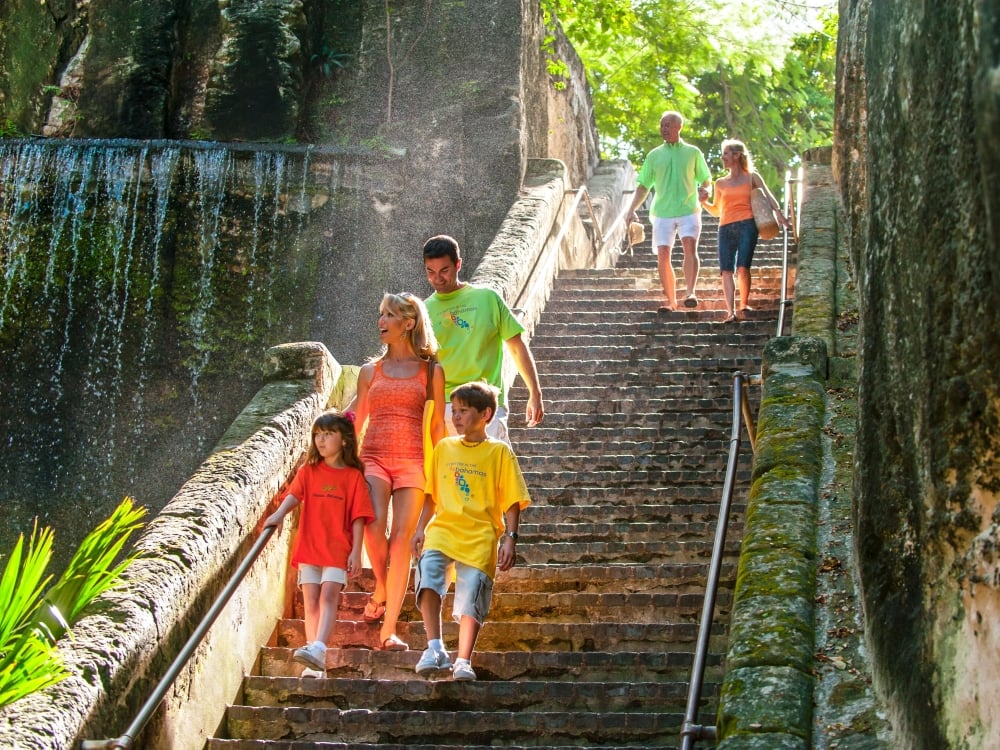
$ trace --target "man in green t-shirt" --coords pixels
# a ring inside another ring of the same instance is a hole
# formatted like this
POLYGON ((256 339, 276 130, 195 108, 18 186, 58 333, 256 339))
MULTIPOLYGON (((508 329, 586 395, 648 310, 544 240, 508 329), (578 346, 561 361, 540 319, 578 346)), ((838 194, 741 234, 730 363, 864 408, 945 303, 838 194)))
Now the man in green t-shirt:
POLYGON ((655 193, 650 212, 653 250, 658 259, 658 271, 667 301, 661 310, 672 311, 677 309, 675 274, 671 262, 671 253, 675 238, 680 235, 683 252, 683 266, 687 295, 684 301, 685 307, 697 307, 696 286, 700 264, 697 249, 701 228, 701 213, 700 198, 708 198, 711 175, 703 154, 699 148, 682 140, 679 135, 684 121, 679 113, 667 110, 660 118, 660 132, 664 143, 647 153, 637 178, 637 187, 627 221, 637 221, 636 210, 645 199, 650 189, 655 193))
POLYGON ((427 240, 422 248, 427 280, 435 290, 425 302, 439 346, 437 357, 444 370, 446 403, 445 422, 450 434, 455 434, 450 415, 450 394, 452 389, 463 383, 485 380, 498 389, 498 409, 488 428, 489 435, 508 442, 506 397, 508 389, 503 382, 503 357, 505 348, 512 356, 517 369, 528 388, 529 396, 526 408, 526 424, 530 427, 539 424, 544 416, 542 395, 534 359, 523 337, 524 329, 500 295, 490 288, 477 286, 458 280, 462 262, 459 245, 455 239, 446 235, 437 235, 427 240))

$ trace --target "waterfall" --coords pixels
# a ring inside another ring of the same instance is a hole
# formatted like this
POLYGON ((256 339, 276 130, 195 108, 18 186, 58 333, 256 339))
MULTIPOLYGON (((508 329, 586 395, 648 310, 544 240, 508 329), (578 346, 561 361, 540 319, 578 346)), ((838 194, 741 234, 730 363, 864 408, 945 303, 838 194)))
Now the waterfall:
POLYGON ((16 530, 28 529, 35 514, 47 523, 65 516, 78 526, 90 516, 98 520, 127 493, 155 508, 170 498, 258 386, 261 355, 268 345, 306 337, 315 292, 316 264, 328 236, 341 172, 336 158, 314 159, 309 150, 133 141, 0 141, 0 357, 2 361, 0 505, 16 530))

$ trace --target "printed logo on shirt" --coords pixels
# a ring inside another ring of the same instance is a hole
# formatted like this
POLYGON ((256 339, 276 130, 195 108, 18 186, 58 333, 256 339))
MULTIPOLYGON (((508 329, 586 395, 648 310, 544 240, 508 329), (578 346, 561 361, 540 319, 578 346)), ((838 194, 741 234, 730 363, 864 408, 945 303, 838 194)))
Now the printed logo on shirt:
POLYGON ((460 316, 452 312, 447 312, 447 318, 453 326, 462 329, 471 330, 470 323, 460 316))
POLYGON ((471 498, 471 488, 466 480, 464 475, 460 471, 456 470, 454 474, 455 479, 455 483, 465 502, 468 502, 471 498))

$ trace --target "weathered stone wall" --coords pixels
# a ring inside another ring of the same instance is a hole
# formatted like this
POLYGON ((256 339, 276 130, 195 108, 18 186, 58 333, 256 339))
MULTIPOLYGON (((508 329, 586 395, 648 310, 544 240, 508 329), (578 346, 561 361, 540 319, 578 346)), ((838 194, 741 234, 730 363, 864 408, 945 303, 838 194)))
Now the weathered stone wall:
POLYGON ((556 53, 569 63, 569 76, 558 89, 547 72, 542 46, 546 34, 537 0, 471 0, 441 3, 410 0, 387 5, 379 0, 203 0, 65 0, 44 5, 14 0, 0 5, 0 122, 23 135, 261 141, 364 147, 402 157, 370 173, 370 187, 338 207, 336 225, 327 228, 329 243, 320 261, 319 287, 352 292, 332 295, 317 301, 309 337, 326 342, 351 362, 373 353, 379 345, 369 318, 385 291, 429 292, 418 252, 426 237, 443 232, 457 237, 469 269, 479 263, 519 190, 528 158, 554 158, 566 162, 571 187, 586 182, 598 160, 596 130, 583 67, 559 30, 554 30, 556 53))
POLYGON ((995 626, 1000 616, 1000 458, 1000 67, 1000 1, 964 0, 934 5, 894 2, 842 1, 836 162, 860 287, 859 423, 855 479, 858 558, 877 683, 887 697, 902 748, 984 748, 1000 746, 1000 687, 995 668, 1000 636, 995 626))
MULTIPOLYGON (((79 747, 81 741, 122 735, 173 659, 217 597, 256 537, 255 527, 295 469, 309 438, 312 421, 329 403, 344 403, 344 390, 353 390, 353 381, 321 344, 311 342, 271 348, 265 358, 265 384, 225 433, 211 455, 161 513, 147 525, 136 545, 139 556, 123 577, 121 588, 101 596, 60 647, 71 676, 55 686, 31 695, 0 710, 0 747, 27 750, 62 750, 79 747)), ((249 576, 235 594, 172 687, 136 747, 167 750, 198 750, 220 722, 225 705, 233 698, 284 608, 289 533, 284 529, 270 540, 249 576)))

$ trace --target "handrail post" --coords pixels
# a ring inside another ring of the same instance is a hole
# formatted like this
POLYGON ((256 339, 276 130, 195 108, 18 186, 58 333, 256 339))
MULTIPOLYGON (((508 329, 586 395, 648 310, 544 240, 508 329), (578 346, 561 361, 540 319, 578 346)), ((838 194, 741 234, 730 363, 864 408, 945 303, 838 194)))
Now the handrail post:
MULTIPOLYGON (((793 238, 799 237, 797 229, 799 213, 799 202, 801 198, 801 184, 803 176, 802 168, 800 166, 798 179, 792 179, 790 170, 786 170, 784 191, 785 209, 785 214, 793 224, 793 238), (793 182, 796 186, 796 197, 792 198, 792 188, 793 182)), ((789 240, 787 227, 782 229, 783 240, 780 294, 778 313, 778 319, 776 337, 782 337, 784 330, 785 311, 789 304, 787 293, 788 265, 788 250, 789 240)))
POLYGON ((744 390, 743 374, 737 370, 733 378, 733 412, 729 454, 712 555, 706 585, 706 590, 693 661, 684 720, 681 733, 681 750, 692 750, 696 739, 714 739, 716 731, 714 726, 703 726, 696 723, 701 695, 717 592, 732 501, 740 444, 742 406, 744 390))
POLYGON ((128 750, 133 747, 133 742, 148 722, 211 626, 224 608, 276 529, 276 526, 265 527, 226 585, 173 661, 124 734, 116 738, 100 740, 84 740, 81 745, 81 750, 128 750))

